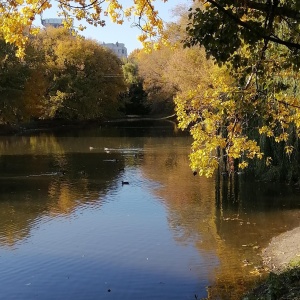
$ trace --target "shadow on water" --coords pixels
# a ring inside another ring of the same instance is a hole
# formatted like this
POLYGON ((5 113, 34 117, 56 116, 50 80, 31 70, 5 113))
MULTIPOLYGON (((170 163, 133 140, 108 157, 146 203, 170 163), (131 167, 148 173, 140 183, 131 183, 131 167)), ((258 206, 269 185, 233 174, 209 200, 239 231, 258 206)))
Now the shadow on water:
POLYGON ((0 242, 11 246, 29 234, 31 226, 34 226, 37 220, 44 216, 53 216, 63 214, 71 214, 79 207, 87 204, 102 205, 101 197, 114 189, 116 184, 115 180, 119 175, 124 167, 124 163, 121 159, 117 161, 109 160, 107 154, 103 153, 92 153, 87 156, 79 153, 72 154, 47 156, 43 155, 2 155, 0 158, 0 225, 0 242))

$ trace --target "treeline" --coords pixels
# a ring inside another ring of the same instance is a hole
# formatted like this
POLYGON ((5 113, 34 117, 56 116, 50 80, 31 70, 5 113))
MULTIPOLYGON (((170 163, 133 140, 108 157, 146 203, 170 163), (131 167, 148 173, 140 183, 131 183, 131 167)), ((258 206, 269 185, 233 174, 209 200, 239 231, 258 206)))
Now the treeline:
POLYGON ((190 132, 193 138, 190 157, 190 163, 193 173, 210 177, 218 171, 228 175, 246 172, 267 180, 285 180, 298 183, 300 172, 300 127, 299 70, 300 64, 299 21, 296 13, 299 7, 296 1, 286 2, 277 8, 278 2, 249 6, 245 2, 229 4, 225 1, 208 1, 204 3, 194 3, 190 10, 186 7, 178 8, 173 23, 167 24, 161 38, 153 44, 153 51, 149 53, 141 50, 134 51, 125 63, 93 41, 73 38, 65 29, 50 29, 31 39, 22 62, 15 57, 16 48, 1 41, 0 54, 1 71, 0 78, 0 123, 19 122, 29 119, 42 119, 61 118, 71 120, 105 119, 127 114, 154 114, 167 115, 176 113, 179 127, 190 132))
MULTIPOLYGON (((217 170, 224 175, 247 173, 259 179, 299 183, 300 169, 300 145, 299 141, 300 129, 299 69, 300 61, 296 46, 286 46, 284 41, 290 37, 294 39, 295 28, 294 23, 282 23, 279 16, 271 21, 269 31, 276 32, 277 40, 268 40, 266 34, 259 35, 256 27, 269 23, 267 12, 272 10, 272 4, 265 5, 260 12, 260 7, 250 9, 247 5, 237 4, 230 7, 224 2, 225 11, 214 4, 194 4, 188 16, 186 8, 178 8, 179 19, 167 26, 166 34, 169 38, 168 45, 162 40, 158 50, 150 53, 136 52, 132 54, 131 59, 137 66, 139 76, 153 109, 160 111, 174 108, 180 128, 189 130, 194 140, 191 148, 190 163, 193 173, 211 177, 217 170), (232 18, 226 16, 229 10, 232 18), (233 33, 236 41, 231 41, 233 33)), ((285 10, 279 10, 278 14, 284 14, 285 10)), ((290 10, 294 9, 292 4, 290 10)))
POLYGON ((15 46, 6 43, 0 38, 0 124, 15 124, 43 119, 50 120, 55 119, 72 120, 102 120, 117 117, 123 113, 130 112, 130 107, 126 109, 126 105, 132 101, 128 97, 130 86, 125 80, 130 76, 126 74, 126 62, 122 62, 119 58, 108 49, 101 46, 95 41, 72 36, 69 30, 62 28, 48 28, 32 38, 26 47, 26 54, 21 61, 15 54, 16 50, 15 46))

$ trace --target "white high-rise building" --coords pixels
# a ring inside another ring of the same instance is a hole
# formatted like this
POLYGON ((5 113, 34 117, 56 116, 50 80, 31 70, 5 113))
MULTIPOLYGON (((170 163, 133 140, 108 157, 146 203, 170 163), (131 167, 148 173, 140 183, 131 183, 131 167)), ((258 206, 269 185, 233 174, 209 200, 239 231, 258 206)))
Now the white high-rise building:
POLYGON ((127 49, 124 44, 125 43, 118 43, 120 42, 112 43, 104 43, 104 42, 100 45, 107 48, 108 48, 114 52, 119 58, 127 58, 127 49))
POLYGON ((47 27, 51 26, 56 28, 64 26, 63 25, 63 19, 59 18, 50 18, 46 19, 42 19, 42 21, 41 21, 43 26, 47 27))

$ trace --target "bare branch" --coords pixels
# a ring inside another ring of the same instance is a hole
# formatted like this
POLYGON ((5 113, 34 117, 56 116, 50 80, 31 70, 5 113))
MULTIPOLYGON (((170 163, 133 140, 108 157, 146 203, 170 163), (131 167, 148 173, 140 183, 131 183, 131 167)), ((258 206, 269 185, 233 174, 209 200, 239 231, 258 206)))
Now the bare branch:
POLYGON ((80 6, 74 6, 70 4, 67 4, 67 3, 60 0, 58 1, 61 5, 66 6, 73 9, 82 9, 87 10, 93 7, 96 3, 101 4, 102 4, 106 1, 104 0, 95 0, 89 4, 84 5, 80 6))

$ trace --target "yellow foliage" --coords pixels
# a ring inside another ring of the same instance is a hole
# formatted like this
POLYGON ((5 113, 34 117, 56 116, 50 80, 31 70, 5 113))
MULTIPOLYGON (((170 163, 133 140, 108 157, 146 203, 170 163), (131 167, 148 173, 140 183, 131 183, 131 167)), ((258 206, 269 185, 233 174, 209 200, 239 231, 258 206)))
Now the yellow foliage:
POLYGON ((266 165, 269 166, 272 164, 272 158, 271 157, 267 157, 266 160, 266 165))
MULTIPOLYGON (((130 1, 106 0, 107 6, 101 1, 77 0, 62 0, 58 2, 58 15, 64 18, 64 26, 71 28, 73 24, 73 18, 80 20, 85 20, 90 24, 96 26, 105 26, 105 17, 109 16, 114 23, 121 24, 124 22, 124 18, 133 18, 137 15, 139 21, 136 25, 140 27, 143 31, 139 39, 143 44, 145 48, 150 49, 155 41, 160 38, 166 42, 166 37, 163 32, 164 28, 163 22, 154 8, 154 0, 136 0, 130 1), (128 6, 123 7, 122 2, 128 6)), ((30 34, 37 35, 37 30, 33 25, 33 21, 40 16, 48 9, 52 6, 50 0, 15 0, 1 2, 0 7, 0 33, 7 43, 14 44, 17 48, 16 56, 20 57, 24 57, 24 50, 30 34)), ((81 24, 79 30, 85 30, 81 24)))
POLYGON ((239 168, 244 169, 248 166, 248 162, 244 161, 243 160, 240 164, 239 162, 239 168))
MULTIPOLYGON (((194 141, 190 157, 192 170, 198 170, 199 174, 209 177, 213 175, 214 171, 218 168, 224 157, 229 161, 233 159, 242 159, 238 167, 244 170, 248 165, 247 159, 252 159, 256 158, 261 159, 263 155, 256 141, 249 138, 245 133, 243 127, 243 116, 239 106, 239 99, 235 97, 239 92, 233 80, 228 74, 226 70, 215 66, 207 68, 201 83, 195 89, 186 91, 179 93, 175 99, 176 109, 180 128, 185 129, 189 129, 194 141)), ((209 61, 203 64, 209 64, 209 61)), ((267 129, 263 128, 262 131, 267 129)))
POLYGON ((294 147, 290 145, 286 146, 285 147, 285 152, 288 153, 286 154, 290 156, 292 153, 294 149, 294 147))
MULTIPOLYGON (((267 53, 268 57, 263 63, 264 76, 254 78, 257 74, 247 74, 245 81, 245 86, 241 86, 240 81, 235 81, 243 72, 243 68, 235 70, 230 77, 226 69, 213 66, 207 61, 203 61, 203 65, 198 70, 203 74, 196 84, 187 85, 177 95, 175 99, 176 110, 180 129, 189 129, 194 141, 190 157, 192 169, 196 171, 201 175, 210 176, 225 160, 229 165, 226 170, 230 171, 234 160, 238 160, 238 167, 242 169, 248 167, 250 160, 264 158, 264 153, 259 144, 260 140, 259 136, 264 136, 278 143, 283 143, 286 155, 290 157, 294 149, 290 144, 297 134, 300 138, 300 101, 297 90, 300 77, 299 72, 291 67, 289 69, 277 67, 285 64, 283 56, 277 56, 278 48, 271 52, 267 53), (281 86, 286 87, 281 90, 281 86)), ((244 48, 243 55, 255 61, 255 56, 248 48, 244 48)), ((267 167, 271 165, 272 157, 265 157, 267 167)))

